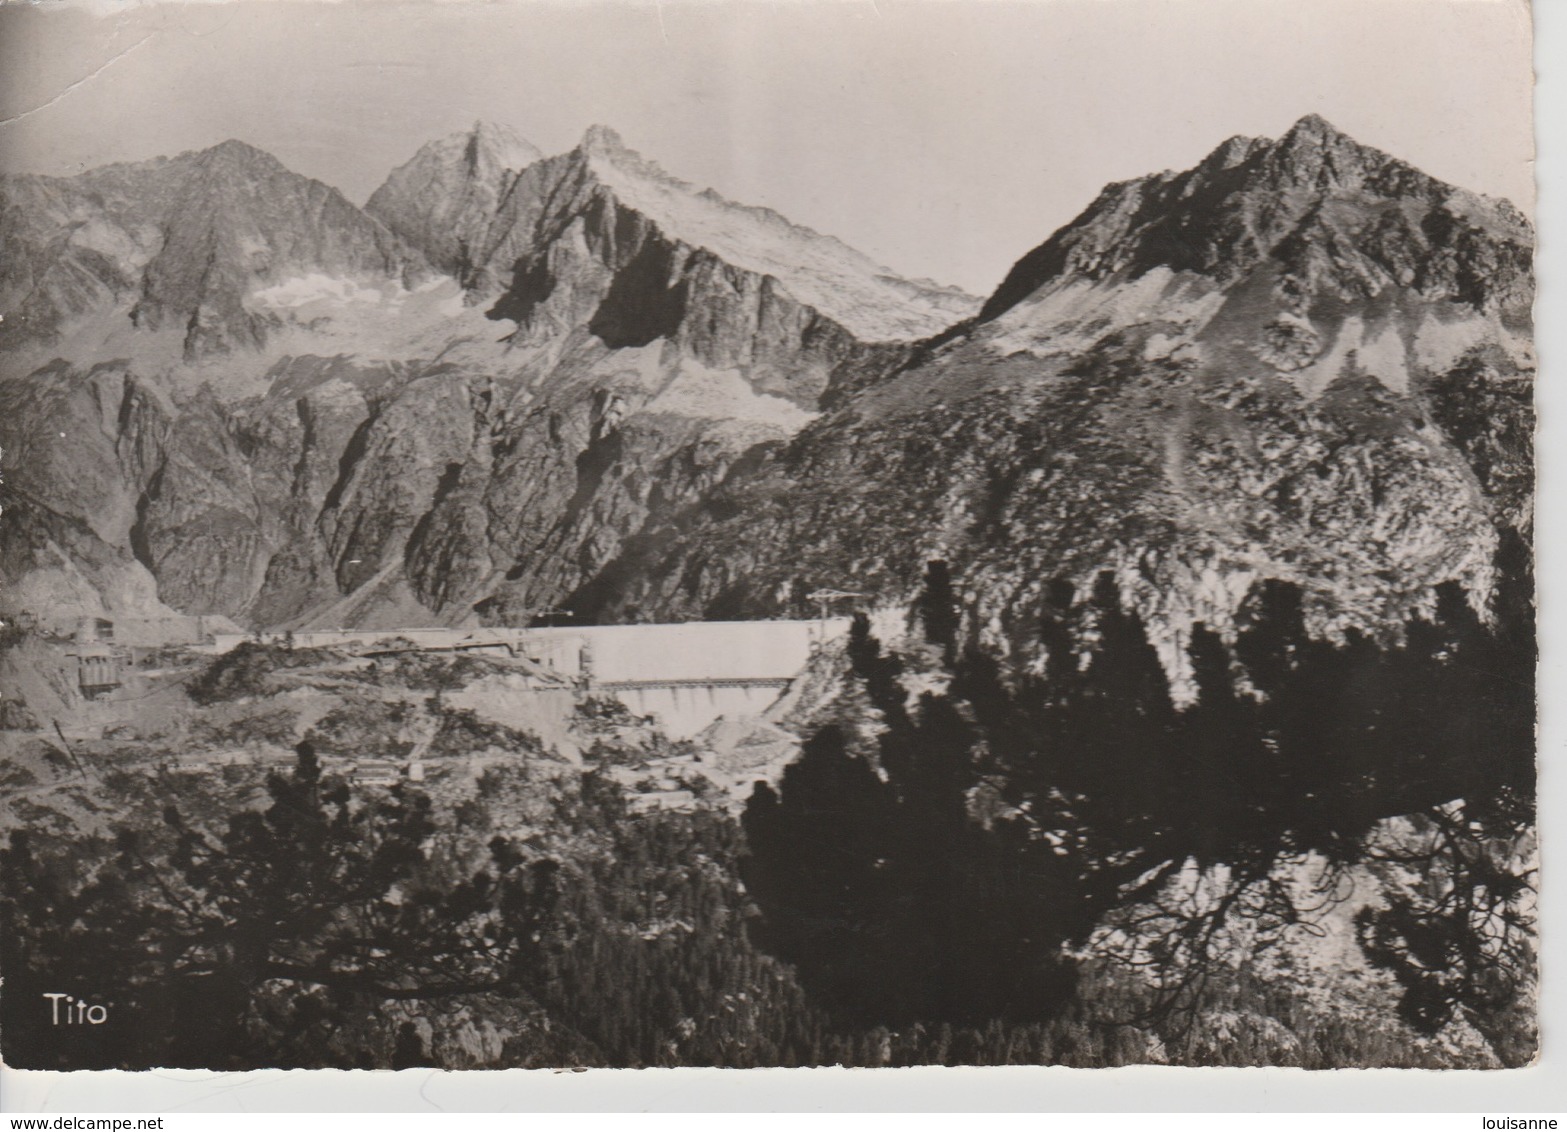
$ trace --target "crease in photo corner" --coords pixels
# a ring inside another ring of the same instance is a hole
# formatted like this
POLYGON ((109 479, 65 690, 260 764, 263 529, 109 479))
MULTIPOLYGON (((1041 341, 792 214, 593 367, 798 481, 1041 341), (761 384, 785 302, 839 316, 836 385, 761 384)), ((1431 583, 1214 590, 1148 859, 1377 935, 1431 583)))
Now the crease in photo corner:
MULTIPOLYGON (((60 92, 46 102, 15 115, 0 119, 0 127, 18 122, 47 109, 79 88, 95 80, 109 68, 144 45, 152 38, 154 33, 150 33, 114 55, 99 67, 63 88, 60 92)), ((229 2, 229 0, 215 0, 215 2, 229 2)))
MULTIPOLYGON (((436 1082, 436 1080, 451 1080, 446 1077, 439 1077, 429 1076, 424 1079, 426 1083, 431 1082, 436 1082)), ((674 1071, 687 1076, 692 1073, 687 1069, 679 1069, 679 1071, 674 1071)), ((1160 1072, 1161 1076, 1164 1076, 1164 1072, 1159 1068, 1152 1068, 1152 1071, 1160 1072)), ((261 1071, 265 1074, 269 1074, 274 1071, 261 1071)), ((596 1074, 603 1071, 590 1071, 596 1074)), ((1118 1071, 1111 1071, 1111 1074, 1113 1074, 1118 1071)), ((1181 1072, 1172 1070, 1168 1072, 1181 1072)), ((502 1072, 513 1072, 511 1071, 499 1071, 502 1072)), ((406 1072, 415 1072, 413 1071, 403 1071, 406 1072)), ((659 1072, 657 1071, 648 1071, 651 1072, 659 1072)), ((858 1073, 855 1077, 859 1077, 858 1073)), ((1511 1072, 1517 1072, 1516 1070, 1511 1072)))

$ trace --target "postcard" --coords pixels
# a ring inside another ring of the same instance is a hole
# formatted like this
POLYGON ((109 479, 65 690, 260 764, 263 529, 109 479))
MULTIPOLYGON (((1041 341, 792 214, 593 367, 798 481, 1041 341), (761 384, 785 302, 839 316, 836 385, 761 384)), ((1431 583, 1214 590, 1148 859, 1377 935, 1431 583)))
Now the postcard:
POLYGON ((1537 1059, 1533 123, 1528 4, 1404 0, 556 4, 237 2, 21 5, 0 10, 0 1051, 17 1069, 446 1069, 996 1065, 1511 1068, 1537 1059))

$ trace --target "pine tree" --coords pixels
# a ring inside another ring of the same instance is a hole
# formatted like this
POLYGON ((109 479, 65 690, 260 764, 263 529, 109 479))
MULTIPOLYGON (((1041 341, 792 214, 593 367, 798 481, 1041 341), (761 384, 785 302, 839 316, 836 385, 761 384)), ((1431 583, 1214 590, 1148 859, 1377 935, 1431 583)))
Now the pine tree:
POLYGON ((910 934, 910 922, 915 912, 900 890, 904 863, 899 861, 892 792, 863 761, 847 751, 844 736, 836 727, 825 727, 807 742, 798 760, 787 768, 777 791, 759 782, 746 808, 743 823, 750 854, 741 862, 741 877, 766 914, 759 939, 765 949, 798 967, 802 981, 841 1017, 874 1019, 893 1007, 907 988, 903 973, 911 963, 918 965, 919 938, 910 934))
MULTIPOLYGON (((294 772, 268 777, 269 805, 263 810, 239 809, 217 826, 198 823, 171 805, 162 831, 122 830, 113 843, 98 839, 45 846, 20 833, 0 855, 0 933, 8 986, 56 983, 112 987, 130 1028, 106 1032, 93 1059, 63 1060, 66 1065, 236 1067, 285 1063, 312 1052, 328 1058, 325 1034, 258 1032, 252 1024, 265 999, 288 1016, 329 1026, 347 1003, 438 999, 490 991, 522 993, 539 971, 542 938, 555 898, 554 866, 545 860, 525 867, 496 847, 491 860, 470 874, 463 859, 442 857, 427 796, 401 788, 357 804, 343 783, 326 779, 309 743, 299 745, 294 772), (277 1007, 276 986, 291 988, 277 1007)), ((6 1054, 13 1064, 47 1065, 59 1042, 35 1039, 29 1003, 10 993, 4 997, 6 1054)))
POLYGON ((916 611, 926 641, 941 648, 946 663, 951 664, 957 655, 957 636, 960 623, 960 612, 948 565, 943 560, 932 560, 927 565, 923 587, 916 604, 916 611))

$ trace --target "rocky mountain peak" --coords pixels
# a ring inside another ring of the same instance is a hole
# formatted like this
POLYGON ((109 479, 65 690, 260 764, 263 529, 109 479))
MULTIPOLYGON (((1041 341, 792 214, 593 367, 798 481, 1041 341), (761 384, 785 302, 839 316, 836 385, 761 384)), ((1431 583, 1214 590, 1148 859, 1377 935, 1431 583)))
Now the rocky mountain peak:
POLYGON ((1430 181, 1423 174, 1383 152, 1360 143, 1317 114, 1307 114, 1276 139, 1235 136, 1224 141, 1191 170, 1181 174, 1163 174, 1164 178, 1177 180, 1187 187, 1203 184, 1226 171, 1241 170, 1243 183, 1250 189, 1280 191, 1335 187, 1340 188, 1360 186, 1381 170, 1393 170, 1414 181, 1430 181))
POLYGON ((1259 139, 1240 135, 1236 135, 1228 139, 1213 150, 1199 165, 1198 169, 1210 175, 1219 171, 1231 169, 1245 162, 1260 148, 1268 144, 1267 139, 1259 139))
POLYGON ((1305 115, 1296 121, 1280 140, 1280 145, 1286 147, 1315 146, 1319 148, 1329 146, 1359 146, 1353 140, 1320 115, 1313 112, 1305 115))
POLYGON ((625 144, 620 134, 611 127, 601 124, 593 124, 585 132, 579 147, 586 153, 613 158, 619 156, 636 156, 625 144))
POLYGON ((567 160, 581 165, 596 179, 611 188, 646 201, 655 193, 706 199, 710 202, 740 208, 711 190, 702 190, 668 173, 662 166, 628 146, 618 132, 608 126, 594 125, 587 130, 578 146, 567 156, 567 160))
POLYGON ((392 171, 366 204, 366 211, 427 257, 434 266, 471 288, 477 286, 492 242, 487 236, 503 199, 522 171, 542 159, 540 151, 507 126, 480 120, 471 129, 426 143, 403 165, 392 171))
POLYGON ((797 301, 835 321, 863 342, 906 341, 936 334, 973 311, 975 300, 958 289, 903 278, 837 239, 792 222, 770 208, 738 204, 710 188, 701 188, 678 178, 629 147, 613 129, 600 125, 589 128, 579 146, 564 158, 561 172, 576 170, 570 175, 588 196, 610 196, 618 209, 637 215, 672 243, 709 254, 730 267, 768 280, 797 301))
POLYGON ((464 157, 470 171, 477 175, 495 168, 519 171, 543 158, 543 153, 509 127, 501 124, 480 120, 464 136, 464 157))
POLYGON ((515 174, 544 157, 539 150, 510 127, 480 119, 470 128, 428 142, 421 146, 411 159, 390 174, 387 182, 372 195, 371 201, 384 196, 390 188, 406 188, 406 182, 419 178, 434 178, 447 188, 456 187, 464 179, 490 180, 503 173, 515 174))
MULTIPOLYGON (((634 150, 610 126, 593 125, 569 153, 532 161, 535 150, 505 128, 479 123, 470 131, 426 145, 373 194, 366 210, 460 282, 473 303, 491 301, 490 316, 520 323, 513 344, 546 336, 593 314, 612 290, 617 310, 627 303, 661 313, 656 318, 636 316, 636 332, 610 332, 610 339, 621 344, 666 336, 668 322, 687 307, 677 276, 681 270, 726 271, 755 278, 749 284, 725 283, 729 289, 778 291, 794 302, 831 320, 862 342, 905 342, 934 334, 972 313, 977 301, 954 288, 906 280, 837 240, 792 223, 770 209, 740 205, 672 175, 634 150), (587 231, 585 244, 570 234, 587 231)), ((620 319, 606 317, 595 324, 620 326, 620 319)))
POLYGON ((1082 214, 1020 260, 981 310, 980 323, 992 320, 1060 284, 1129 282, 1159 271, 1226 289, 1264 269, 1275 277, 1280 300, 1299 314, 1319 296, 1356 304, 1392 288, 1411 287, 1429 301, 1456 301, 1474 309, 1522 311, 1531 292, 1532 228, 1514 206, 1444 184, 1398 159, 1358 142, 1313 113, 1302 118, 1278 139, 1229 138, 1190 171, 1162 173, 1109 186, 1082 214))
POLYGON ((1386 188, 1395 193, 1424 190, 1433 183, 1430 178, 1383 152, 1360 143, 1337 129, 1319 115, 1310 114, 1298 120, 1278 141, 1259 148, 1255 155, 1260 181, 1273 184, 1280 188, 1291 187, 1310 189, 1353 189, 1365 187, 1380 174, 1386 174, 1386 188))
POLYGON ((266 151, 241 140, 231 138, 206 149, 183 155, 191 164, 204 169, 244 175, 273 175, 288 172, 287 168, 274 156, 266 151))

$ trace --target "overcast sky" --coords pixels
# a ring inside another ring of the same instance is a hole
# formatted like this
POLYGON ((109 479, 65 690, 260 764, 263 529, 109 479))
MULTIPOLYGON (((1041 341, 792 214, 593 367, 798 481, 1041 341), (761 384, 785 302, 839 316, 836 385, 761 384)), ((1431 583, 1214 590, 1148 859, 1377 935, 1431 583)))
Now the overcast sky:
POLYGON ((1081 210, 1106 182, 1193 164, 1228 135, 1277 135, 1309 111, 1445 180, 1532 206, 1527 0, 1038 0, 1032 3, 981 2, 605 3, 254 0, 232 3, 95 7, 0 6, 0 166, 53 174, 244 139, 360 201, 424 141, 487 119, 508 124, 549 154, 569 149, 589 124, 602 121, 675 175, 840 237, 896 270, 988 292, 1019 256, 1081 210))

